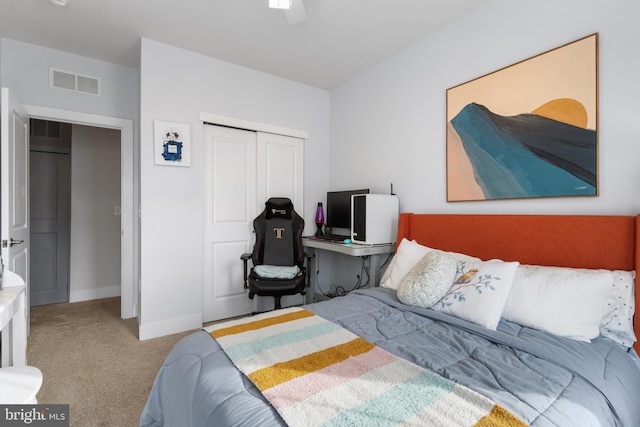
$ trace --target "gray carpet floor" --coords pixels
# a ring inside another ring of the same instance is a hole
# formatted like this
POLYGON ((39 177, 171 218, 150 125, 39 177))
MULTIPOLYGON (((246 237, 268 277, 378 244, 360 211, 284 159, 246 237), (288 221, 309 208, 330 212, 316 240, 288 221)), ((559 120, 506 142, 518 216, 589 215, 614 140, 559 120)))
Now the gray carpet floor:
POLYGON ((44 404, 70 404, 70 426, 85 427, 97 426, 126 427, 139 425, 139 418, 157 372, 172 347, 178 340, 191 332, 143 341, 137 339, 137 319, 121 320, 120 315, 120 297, 92 301, 42 306, 31 308, 31 331, 28 340, 28 364, 39 368, 43 373, 43 384, 38 395, 38 402, 44 404))

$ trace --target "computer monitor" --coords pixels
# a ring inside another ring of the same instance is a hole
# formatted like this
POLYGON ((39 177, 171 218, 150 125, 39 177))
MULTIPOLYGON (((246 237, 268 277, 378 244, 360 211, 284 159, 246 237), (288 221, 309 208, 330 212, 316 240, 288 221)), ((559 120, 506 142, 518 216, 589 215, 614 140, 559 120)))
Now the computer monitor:
POLYGON ((370 189, 361 189, 357 190, 333 191, 327 192, 326 209, 326 227, 327 227, 332 229, 331 234, 343 234, 347 237, 350 233, 351 223, 351 196, 355 194, 368 194, 370 189))

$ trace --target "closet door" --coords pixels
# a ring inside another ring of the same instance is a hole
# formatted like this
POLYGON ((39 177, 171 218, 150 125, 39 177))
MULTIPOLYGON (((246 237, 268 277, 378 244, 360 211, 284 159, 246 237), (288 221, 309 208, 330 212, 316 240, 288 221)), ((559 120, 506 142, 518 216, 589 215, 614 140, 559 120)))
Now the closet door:
POLYGON ((207 322, 249 313, 256 310, 256 300, 250 300, 243 286, 243 267, 240 257, 243 252, 250 252, 253 244, 252 222, 257 214, 256 199, 256 133, 248 131, 209 125, 205 125, 204 133, 205 173, 205 221, 203 305, 203 322, 207 322))
MULTIPOLYGON (((303 216, 304 143, 303 139, 262 132, 256 132, 209 125, 205 125, 205 199, 206 211, 204 261, 203 322, 207 322, 273 308, 273 297, 256 297, 251 301, 243 287, 243 265, 239 255, 252 251, 254 241, 253 220, 264 208, 264 204, 269 197, 287 197, 291 199, 297 212, 303 216)), ((302 296, 284 298, 283 304, 300 303, 302 296)))
POLYGON ((262 208, 265 201, 272 197, 287 197, 291 199, 298 214, 304 217, 303 195, 304 191, 304 139, 268 133, 259 132, 257 136, 257 169, 258 177, 257 194, 258 200, 262 208))

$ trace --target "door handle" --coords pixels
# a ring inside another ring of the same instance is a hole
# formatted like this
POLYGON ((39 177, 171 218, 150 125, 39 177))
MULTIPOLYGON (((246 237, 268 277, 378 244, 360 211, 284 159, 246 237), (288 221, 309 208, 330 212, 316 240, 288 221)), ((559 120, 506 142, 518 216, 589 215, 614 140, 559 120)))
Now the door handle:
POLYGON ((7 247, 12 247, 16 245, 24 243, 24 240, 15 240, 12 238, 11 237, 9 241, 5 240, 2 240, 2 247, 6 248, 7 247))
POLYGON ((15 240, 12 238, 10 238, 9 247, 12 247, 16 245, 24 243, 24 240, 15 240))

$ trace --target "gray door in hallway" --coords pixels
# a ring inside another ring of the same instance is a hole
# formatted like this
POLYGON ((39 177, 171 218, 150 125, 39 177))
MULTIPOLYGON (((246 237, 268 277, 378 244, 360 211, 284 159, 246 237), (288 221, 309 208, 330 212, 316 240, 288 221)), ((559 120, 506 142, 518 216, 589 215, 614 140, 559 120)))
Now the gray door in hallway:
POLYGON ((69 154, 31 151, 30 173, 31 231, 30 237, 31 247, 31 281, 30 296, 31 306, 67 302, 69 298, 69 292, 70 192, 70 165, 69 154))

